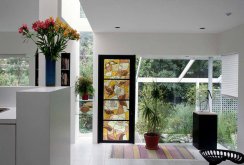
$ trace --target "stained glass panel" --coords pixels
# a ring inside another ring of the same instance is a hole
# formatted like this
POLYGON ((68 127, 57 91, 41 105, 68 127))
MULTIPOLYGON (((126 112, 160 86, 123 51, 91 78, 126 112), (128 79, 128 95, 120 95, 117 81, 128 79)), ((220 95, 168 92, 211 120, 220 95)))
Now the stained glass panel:
POLYGON ((118 141, 129 140, 129 122, 127 121, 104 121, 103 124, 103 139, 104 141, 108 140, 113 141, 118 141))
POLYGON ((129 72, 130 64, 130 60, 126 59, 105 59, 104 62, 104 79, 129 79, 130 75, 130 70, 129 72))
POLYGON ((129 99, 129 80, 104 80, 104 99, 129 99))
POLYGON ((103 119, 106 120, 129 120, 129 101, 125 101, 121 100, 117 101, 111 100, 106 100, 108 101, 104 101, 104 110, 103 119))

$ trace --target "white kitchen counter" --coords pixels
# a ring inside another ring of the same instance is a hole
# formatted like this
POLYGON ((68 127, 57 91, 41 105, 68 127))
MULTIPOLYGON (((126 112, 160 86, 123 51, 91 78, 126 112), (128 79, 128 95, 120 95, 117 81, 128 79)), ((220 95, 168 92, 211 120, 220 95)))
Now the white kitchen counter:
POLYGON ((0 124, 16 124, 16 107, 5 107, 3 108, 8 108, 11 109, 0 113, 0 124))

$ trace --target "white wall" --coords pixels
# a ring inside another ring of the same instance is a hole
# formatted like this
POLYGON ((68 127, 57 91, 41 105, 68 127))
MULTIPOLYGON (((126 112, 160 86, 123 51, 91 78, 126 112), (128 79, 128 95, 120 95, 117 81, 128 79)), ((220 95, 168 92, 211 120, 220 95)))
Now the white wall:
POLYGON ((38 18, 38 1, 40 0, 1 0, 0 11, 0 20, 1 24, 0 25, 0 31, 14 31, 16 32, 21 25, 25 23, 29 25, 38 18))
POLYGON ((218 47, 218 35, 214 34, 171 34, 145 33, 94 33, 94 55, 93 59, 94 63, 93 68, 93 76, 95 92, 93 107, 93 142, 96 143, 97 141, 97 113, 98 109, 97 104, 98 96, 97 98, 98 90, 98 66, 95 64, 98 64, 98 54, 134 54, 145 57, 156 58, 175 58, 187 56, 201 56, 205 57, 217 55, 218 47))
POLYGON ((170 56, 195 55, 203 55, 207 56, 212 55, 216 55, 217 51, 217 35, 213 34, 174 34, 142 33, 95 33, 95 51, 99 54, 134 54, 142 56, 148 56, 161 57, 162 55, 170 56))
POLYGON ((242 152, 244 152, 244 64, 244 24, 227 31, 220 34, 219 35, 219 53, 223 55, 234 54, 239 54, 239 72, 238 91, 238 111, 239 109, 238 118, 238 137, 237 135, 238 143, 238 150, 242 152))
POLYGON ((71 99, 71 127, 72 127, 71 131, 72 139, 71 139, 74 144, 77 139, 79 134, 79 115, 77 115, 79 112, 78 108, 79 106, 79 102, 76 101, 75 88, 74 86, 76 81, 79 74, 79 42, 77 41, 69 41, 69 44, 65 51, 70 53, 71 57, 70 65, 71 67, 70 73, 70 77, 71 95, 70 93, 71 99))
POLYGON ((16 92, 19 91, 33 88, 35 87, 0 87, 0 107, 16 107, 16 92))
MULTIPOLYGON (((66 47, 65 51, 70 53, 71 55, 71 59, 70 63, 71 67, 70 76, 71 96, 71 134, 72 138, 71 139, 72 143, 76 143, 74 142, 78 139, 79 133, 79 115, 77 115, 79 112, 79 102, 76 101, 75 89, 74 86, 78 76, 79 76, 79 41, 69 41, 68 44, 67 49, 66 47)), ((80 15, 80 4, 79 0, 59 0, 61 12, 60 11, 61 17, 65 22, 66 22, 73 28, 77 30, 77 29, 79 25, 78 23, 80 15)))

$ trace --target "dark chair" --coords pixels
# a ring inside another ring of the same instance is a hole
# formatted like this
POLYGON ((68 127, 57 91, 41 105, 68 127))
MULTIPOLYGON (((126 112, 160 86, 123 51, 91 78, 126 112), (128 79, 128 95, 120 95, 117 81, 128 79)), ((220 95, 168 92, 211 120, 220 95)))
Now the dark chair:
POLYGON ((244 155, 241 153, 233 151, 228 150, 212 149, 213 150, 209 149, 211 150, 200 150, 200 154, 209 162, 209 165, 216 165, 222 162, 223 161, 229 160, 237 164, 241 164, 244 163, 244 155))

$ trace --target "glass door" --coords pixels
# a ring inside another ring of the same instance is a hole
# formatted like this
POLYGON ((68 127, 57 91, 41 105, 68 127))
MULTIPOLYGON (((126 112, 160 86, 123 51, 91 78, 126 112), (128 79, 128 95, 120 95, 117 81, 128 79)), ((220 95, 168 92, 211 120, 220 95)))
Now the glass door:
POLYGON ((135 107, 135 55, 99 55, 99 67, 98 73, 99 75, 98 82, 98 141, 99 143, 103 142, 115 143, 113 142, 126 143, 134 143, 134 123, 135 113, 134 115, 135 107))

